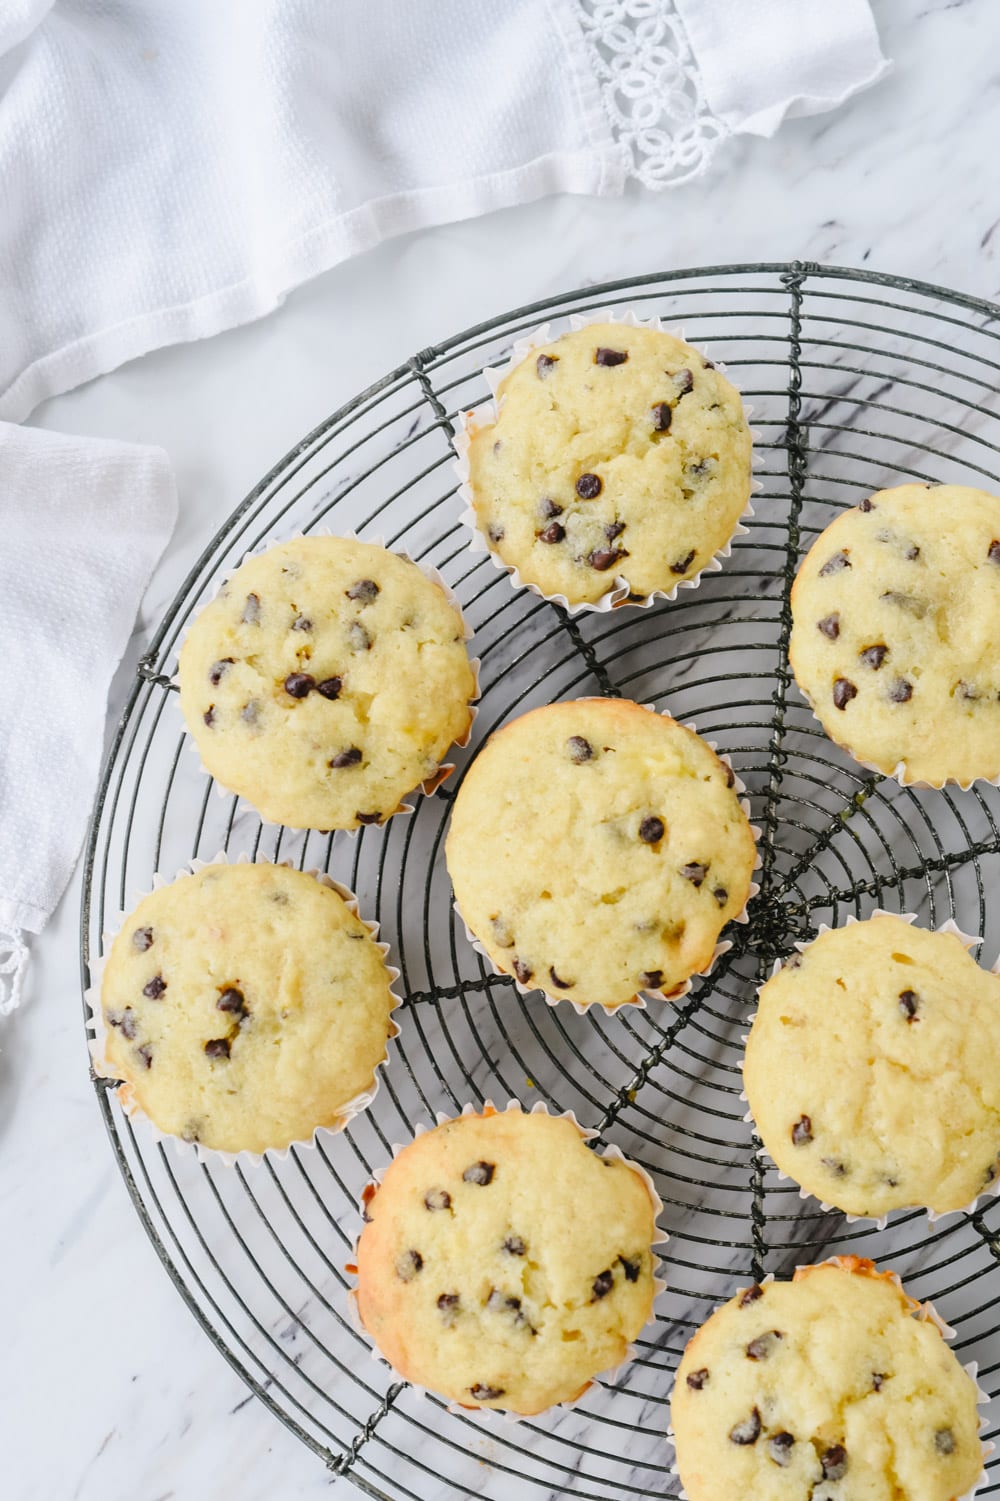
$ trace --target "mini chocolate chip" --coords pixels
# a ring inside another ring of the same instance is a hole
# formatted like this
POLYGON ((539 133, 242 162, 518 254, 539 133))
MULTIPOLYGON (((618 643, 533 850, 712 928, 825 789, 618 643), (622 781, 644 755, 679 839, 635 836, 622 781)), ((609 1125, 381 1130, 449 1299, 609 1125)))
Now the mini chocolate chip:
POLYGON ((825 617, 817 622, 817 629, 831 640, 837 640, 840 630, 840 618, 839 613, 835 612, 825 617))
POLYGON ((703 884, 709 865, 697 862, 690 862, 680 869, 680 874, 698 889, 703 884))
POLYGON ((538 356, 536 360, 536 370, 538 377, 543 379, 548 377, 554 365, 559 362, 559 357, 555 356, 551 356, 543 353, 538 356))
POLYGON ((629 556, 628 551, 618 548, 613 549, 596 549, 587 555, 586 562, 597 571, 607 571, 612 567, 622 558, 629 556))
POLYGON ((544 497, 540 503, 539 510, 543 518, 548 519, 553 519, 563 514, 563 507, 550 497, 544 497))
POLYGON ((458 1309, 460 1301, 459 1293, 441 1293, 437 1299, 436 1307, 444 1313, 454 1313, 458 1309))
POLYGON ((597 347, 594 353, 594 363, 599 366, 614 367, 627 362, 629 356, 627 351, 614 349, 606 347, 597 347))
POLYGON ((237 987, 227 987, 220 995, 216 1003, 216 1008, 225 1013, 242 1017, 248 1014, 244 994, 237 987))
POLYGON ((316 683, 316 690, 319 694, 328 700, 332 701, 338 698, 342 689, 342 679, 337 676, 333 676, 316 683))
POLYGON ((729 1432, 729 1438, 733 1443, 744 1446, 756 1443, 762 1428, 760 1413, 755 1406, 748 1418, 735 1425, 729 1432))
POLYGON ((137 1024, 132 1007, 127 1007, 120 1011, 107 1011, 105 1015, 107 1023, 110 1027, 120 1029, 124 1037, 129 1040, 133 1040, 137 1034, 137 1024))
POLYGON ((661 818, 651 815, 642 819, 638 831, 639 837, 643 842, 651 845, 660 842, 665 836, 665 824, 661 818))
POLYGON ((943 1455, 949 1455, 955 1452, 956 1443, 953 1431, 946 1427, 936 1431, 934 1435, 934 1442, 937 1452, 943 1455))
POLYGON ((531 981, 533 974, 532 968, 524 961, 515 956, 512 966, 515 975, 517 979, 522 985, 526 985, 531 981))
POLYGON ((977 701, 980 697, 979 691, 973 686, 964 681, 960 680, 956 686, 956 690, 964 701, 977 701))
POLYGON ((849 702, 857 696, 858 691, 856 685, 846 678, 838 678, 834 680, 833 691, 833 701, 836 708, 843 711, 849 702))
POLYGON ((672 374, 671 379, 678 392, 681 398, 693 389, 694 383, 693 372, 685 367, 672 374))
POLYGON ((212 1059, 229 1059, 231 1050, 229 1038, 219 1038, 207 1041, 204 1046, 205 1055, 212 1059))
POLYGON ((743 1308, 751 1305, 763 1296, 763 1288, 758 1284, 752 1284, 749 1288, 745 1289, 741 1294, 738 1300, 738 1307, 743 1308))
POLYGON ((995 564, 1000 564, 1000 540, 993 539, 991 542, 987 551, 987 556, 989 561, 995 564))
POLYGON ((872 1373, 872 1387, 873 1391, 878 1392, 881 1390, 884 1383, 887 1378, 884 1373, 872 1373))
POLYGON ((665 432, 669 430, 672 422, 672 409, 668 403, 664 402, 653 406, 652 411, 654 432, 665 432))
POLYGON ((702 369, 715 370, 716 366, 713 362, 704 358, 702 360, 702 369))
POLYGON ((405 1282, 412 1281, 422 1268, 424 1263, 422 1255, 416 1249, 410 1249, 400 1254, 395 1263, 395 1269, 398 1277, 405 1282))
POLYGON ((917 619, 923 619, 927 612, 928 606, 926 601, 898 591, 886 591, 879 597, 889 602, 909 613, 917 619))
POLYGON ((890 1175, 884 1175, 882 1180, 888 1187, 895 1188, 899 1186, 899 1181, 897 1178, 890 1175))
POLYGON ((703 1389, 709 1378, 709 1372, 708 1368, 701 1368, 687 1375, 686 1380, 688 1387, 693 1390, 699 1391, 703 1389))
POLYGON ((362 759, 362 751, 357 747, 350 747, 334 755, 328 765, 333 769, 344 769, 359 764, 362 759))
POLYGON ((522 1305, 520 1298, 504 1294, 496 1288, 492 1288, 487 1298, 485 1307, 492 1311, 519 1311, 522 1305))
POLYGON ((210 727, 214 724, 215 718, 215 705, 210 705, 203 715, 203 721, 206 726, 210 727))
POLYGON ((290 696, 296 699, 304 699, 316 685, 314 677, 307 673, 301 672, 295 672, 286 677, 284 681, 284 689, 290 696))
POLYGON ((791 1139, 794 1145, 803 1145, 812 1142, 813 1138, 811 1117, 804 1113, 793 1125, 791 1129, 791 1139))
POLYGON ((250 593, 246 599, 241 618, 243 623, 258 623, 260 616, 260 601, 258 596, 254 593, 250 593))
POLYGON ((889 698, 891 702, 902 703, 908 702, 912 698, 913 692, 912 684, 905 679, 899 678, 894 681, 889 690, 889 698))
POLYGON ((575 764, 582 764, 592 759, 595 754, 592 745, 583 736, 573 735, 566 741, 566 751, 571 761, 575 764))
POLYGON ((240 716, 242 721, 250 725, 254 725, 258 722, 259 714, 259 702, 255 700, 250 700, 244 705, 240 716))
POLYGON ((703 478, 711 472, 712 466, 712 461, 706 458, 695 463, 687 465, 687 473, 692 477, 698 479, 703 478))
POLYGON ((795 953, 786 960, 782 967, 789 970, 801 968, 803 962, 803 957, 801 953, 795 953))
POLYGON ((791 1451, 795 1442, 794 1436, 786 1430, 772 1436, 768 1441, 768 1449, 769 1457, 777 1464, 782 1467, 787 1467, 791 1461, 791 1451))
POLYGON ((539 541, 546 544, 556 544, 563 541, 566 535, 565 529, 559 522, 553 522, 537 535, 539 541))
POLYGON ((908 1023, 913 1023, 920 1004, 920 998, 917 992, 911 989, 905 989, 899 993, 899 1009, 905 1017, 908 1023))
POLYGON ((514 936, 509 926, 503 918, 498 915, 490 919, 496 941, 501 948, 508 948, 513 947, 515 941, 514 936))
POLYGON ((152 946, 154 939, 153 931, 152 927, 145 927, 135 929, 132 934, 132 944, 135 949, 143 953, 152 946))
POLYGON ((424 1197, 425 1208, 429 1211, 442 1211, 450 1209, 452 1201, 450 1195, 446 1190, 439 1188, 428 1190, 424 1197))
POLYGON ((605 1269, 595 1278, 592 1285, 593 1300, 599 1300, 603 1298, 612 1290, 614 1281, 613 1272, 609 1269, 605 1269))
POLYGON ((888 646, 882 643, 870 645, 858 653, 859 657, 864 664, 874 670, 879 670, 888 652, 888 646))
POLYGON ((361 579, 353 584, 346 592, 347 598, 365 604, 370 604, 375 600, 380 591, 379 585, 372 579, 361 579))
POLYGON ((478 1383, 469 1389, 472 1397, 478 1401, 490 1401, 498 1399, 505 1394, 505 1389, 491 1386, 482 1383, 478 1383))
POLYGON ((313 623, 311 619, 300 613, 298 613, 292 622, 291 629, 295 631, 308 632, 313 629, 313 623))
POLYGON ((605 534, 608 541, 613 542, 624 532, 626 523, 619 521, 605 525, 605 534))
POLYGON ((162 975, 155 975, 143 988, 142 994, 149 999, 159 999, 163 995, 167 988, 167 983, 163 980, 162 975))
POLYGON ((719 886, 713 889, 712 895, 720 908, 724 908, 728 900, 728 892, 726 888, 719 886))
POLYGON ((996 1161, 989 1165, 985 1171, 983 1182, 985 1186, 995 1181, 1000 1167, 996 1161))
POLYGON ((364 812, 360 811, 356 811, 355 816, 359 824, 367 826, 378 824, 382 816, 380 811, 364 812))
POLYGON ((841 550, 830 557, 819 570, 819 576, 824 577, 848 568, 852 566, 846 550, 841 550))
POLYGON ((208 675, 211 686, 218 686, 226 672, 229 665, 234 664, 234 659, 230 657, 216 661, 212 666, 208 675))
POLYGON ((514 1235, 506 1238, 503 1243, 501 1249, 508 1254, 520 1257, 525 1255, 527 1247, 525 1241, 519 1236, 514 1235))
POLYGON ((137 1057, 144 1063, 146 1068, 150 1070, 154 1053, 150 1044, 143 1044, 136 1049, 137 1057))
POLYGON ((838 1159, 827 1157, 821 1159, 823 1165, 829 1169, 835 1177, 840 1178, 847 1176, 847 1169, 844 1163, 838 1159))
POLYGON ((848 1459, 846 1449, 841 1445, 837 1444, 826 1449, 821 1456, 821 1462, 824 1480, 837 1481, 843 1478, 847 1471, 848 1465, 848 1459))
POLYGON ((646 988, 653 990, 659 989, 663 982, 663 971, 659 969, 642 972, 640 978, 642 985, 646 988))
POLYGON ((552 982, 557 988, 564 989, 574 988, 576 981, 571 981, 567 982, 559 978, 553 967, 551 965, 549 971, 552 982))
POLYGON ((350 624, 348 632, 348 638, 351 649, 357 652, 370 650, 372 643, 372 639, 370 634, 360 622, 355 621, 350 624))
POLYGON ((746 1348, 746 1357, 753 1361, 760 1361, 769 1358, 776 1346, 784 1337, 780 1331, 774 1330, 764 1333, 749 1342, 746 1348))
POLYGON ((495 1171, 495 1164, 480 1160, 466 1168, 463 1174, 463 1181, 480 1186, 488 1186, 492 1181, 495 1171))
POLYGON ((671 564, 671 571, 676 574, 680 575, 686 572, 695 558, 696 553, 696 549, 691 549, 687 555, 671 564))
POLYGON ((876 509, 873 503, 870 499, 866 498, 860 502, 858 508, 861 512, 868 513, 876 509))
POLYGON ((904 554, 905 559, 911 561, 917 560, 919 558, 921 550, 919 546, 914 544, 908 547, 904 554))
POLYGON ((490 541, 497 544, 503 540, 505 536, 505 529, 497 523, 490 523, 487 529, 487 534, 490 541))
POLYGON ((639 1262, 632 1261, 623 1256, 619 1256, 618 1260, 623 1269, 626 1280, 631 1283, 637 1282, 640 1274, 641 1267, 639 1262))
POLYGON ((587 500, 596 498, 600 494, 603 487, 603 482, 599 476, 590 472, 586 472, 577 479, 575 488, 580 498, 587 500))
POLYGON ((732 789, 735 785, 735 773, 733 769, 728 763, 724 763, 725 767, 726 781, 727 788, 732 789))

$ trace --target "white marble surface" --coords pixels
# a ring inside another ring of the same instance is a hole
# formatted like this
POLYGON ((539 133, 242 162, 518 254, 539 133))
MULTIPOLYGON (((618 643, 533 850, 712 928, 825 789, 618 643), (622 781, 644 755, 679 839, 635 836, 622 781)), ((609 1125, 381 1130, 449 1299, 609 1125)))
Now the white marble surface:
MULTIPOLYGON (((774 141, 732 143, 710 180, 657 197, 636 192, 622 201, 557 199, 397 241, 297 292, 268 320, 201 345, 156 353, 47 406, 35 418, 53 428, 161 443, 175 462, 182 500, 181 524, 145 600, 139 638, 157 620, 186 569, 224 516, 278 456, 344 399, 424 345, 496 312, 579 284, 678 266, 799 257, 913 275, 989 297, 1000 296, 1000 239, 995 150, 1000 131, 1000 10, 992 0, 875 0, 886 53, 896 61, 893 76, 837 114, 789 124, 774 141)), ((348 1482, 335 1480, 250 1397, 184 1310, 136 1220, 108 1148, 87 1074, 78 989, 78 877, 34 952, 25 1008, 4 1030, 0 1060, 0 1280, 4 1306, 0 1393, 0 1492, 11 1501, 203 1501, 354 1494, 348 1482)), ((116 684, 111 719, 123 700, 125 680, 116 684)))

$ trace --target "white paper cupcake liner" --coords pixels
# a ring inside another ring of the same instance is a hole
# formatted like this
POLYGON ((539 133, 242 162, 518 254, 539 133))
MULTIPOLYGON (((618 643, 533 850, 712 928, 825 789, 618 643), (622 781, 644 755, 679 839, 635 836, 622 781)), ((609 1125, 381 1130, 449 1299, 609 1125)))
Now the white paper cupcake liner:
MULTIPOLYGON (((510 358, 502 366, 484 369, 483 374, 493 399, 458 414, 458 430, 453 441, 456 457, 452 467, 459 479, 458 496, 465 504, 459 518, 469 533, 469 550, 474 554, 486 554, 498 571, 507 575, 513 589, 525 589, 575 615, 590 612, 603 613, 626 606, 644 609, 661 599, 672 603, 681 588, 697 588, 705 574, 721 571, 724 560, 730 556, 734 539, 750 530, 744 523, 753 516, 752 495, 764 487, 752 476, 750 494, 729 538, 696 575, 679 581, 669 590, 655 590, 641 600, 629 600, 630 587, 624 577, 617 576, 612 587, 598 600, 571 604, 562 593, 547 594, 537 585, 522 579, 517 566, 506 563, 494 552, 480 529, 474 507, 468 455, 472 435, 478 427, 495 423, 502 403, 497 391, 503 379, 535 349, 554 341, 548 321, 514 342, 510 358)), ((690 344, 682 328, 665 328, 659 317, 643 318, 630 308, 569 315, 569 328, 573 331, 595 323, 615 322, 665 332, 691 346, 736 385, 721 361, 714 359, 702 344, 690 344)), ((762 465, 758 452, 752 446, 751 465, 754 470, 762 465)), ((750 427, 751 444, 759 443, 761 434, 750 427)), ((744 404, 744 411, 748 424, 753 408, 744 404)))
MULTIPOLYGON (((447 1399, 396 1371, 420 1400, 434 1398, 444 1403, 449 1413, 470 1417, 487 1423, 499 1419, 505 1424, 521 1423, 529 1416, 498 1409, 468 1406, 447 1399)), ((619 1159, 643 1180, 653 1207, 654 1234, 650 1243, 652 1247, 666 1245, 670 1236, 656 1223, 664 1207, 650 1176, 640 1165, 625 1156, 613 1143, 600 1156, 619 1159)), ((543 1417, 559 1408, 573 1409, 598 1382, 612 1387, 635 1357, 638 1348, 630 1343, 623 1359, 615 1367, 596 1373, 576 1398, 552 1406, 531 1418, 543 1417)), ((361 1199, 361 1209, 364 1216, 373 1188, 380 1186, 395 1158, 416 1139, 434 1127, 421 1123, 416 1125, 411 1142, 390 1144, 391 1157, 384 1167, 374 1171, 361 1199)), ((351 1324, 369 1346, 370 1358, 379 1365, 394 1370, 390 1362, 381 1354, 361 1319, 355 1287, 348 1290, 347 1302, 351 1324)), ((444 1112, 436 1112, 435 1127, 466 1116, 524 1111, 517 1099, 510 1099, 501 1112, 488 1098, 481 1107, 465 1104, 457 1117, 444 1112)), ((597 1130, 581 1126, 573 1111, 552 1112, 543 1101, 532 1104, 528 1114, 543 1114, 570 1120, 584 1141, 594 1140, 600 1134, 597 1130)), ((653 1252, 653 1298, 647 1326, 656 1319, 655 1304, 667 1287, 666 1281, 657 1274, 663 1260, 653 1252)), ((346 1269, 356 1277, 356 1265, 353 1261, 346 1269)))
MULTIPOLYGON (((327 527, 321 527, 307 533, 297 530, 282 538, 269 537, 246 552, 235 565, 219 574, 210 603, 244 563, 290 541, 335 536, 339 539, 380 547, 413 563, 429 581, 437 585, 458 615, 462 628, 464 642, 473 641, 473 631, 466 621, 458 597, 441 574, 433 565, 415 562, 408 554, 388 548, 382 535, 364 539, 352 531, 337 534, 327 527)), ((282 825, 265 817, 246 796, 227 787, 205 766, 196 743, 180 715, 189 755, 193 755, 201 773, 210 778, 215 794, 224 801, 234 796, 257 817, 264 827, 273 828, 287 827, 298 832, 309 832, 290 825, 282 825)), ((452 748, 465 748, 470 742, 481 696, 480 658, 469 657, 474 679, 473 697, 469 700, 469 723, 462 735, 452 742, 452 748)), ((418 791, 431 798, 455 771, 454 763, 442 761, 432 775, 418 783, 406 797, 418 791)), ((397 807, 379 821, 382 827, 395 817, 412 815, 415 804, 401 800, 397 807)), ((175 653, 178 658, 188 632, 205 606, 201 606, 186 622, 177 640, 175 653)), ((175 668, 170 678, 171 684, 180 690, 179 669, 175 668)), ((336 831, 354 838, 360 831, 360 827, 336 831)), ((177 711, 181 714, 178 697, 177 711)))
MULTIPOLYGON (((955 1337, 955 1331, 945 1323, 929 1301, 921 1303, 906 1293, 898 1274, 890 1271, 878 1272, 871 1262, 872 1272, 860 1272, 852 1263, 859 1261, 866 1262, 867 1258, 834 1255, 819 1262, 796 1267, 791 1280, 814 1267, 829 1265, 843 1267, 854 1274, 873 1275, 894 1285, 909 1306, 912 1317, 932 1323, 947 1343, 955 1337)), ((992 1442, 980 1439, 983 1467, 970 1489, 963 1493, 954 1501, 972 1501, 978 1491, 988 1480, 985 1464, 996 1447, 992 1442)), ((972 1381, 976 1391, 977 1407, 984 1407, 991 1401, 990 1395, 978 1384, 978 1362, 962 1363, 962 1368, 972 1381)), ((666 1437, 675 1454, 674 1463, 669 1466, 669 1473, 680 1480, 680 1474, 676 1459, 676 1441, 672 1422, 667 1429, 666 1437)), ((677 1494, 681 1501, 691 1501, 682 1485, 677 1494)), ((979 1416, 980 1433, 988 1422, 984 1413, 979 1416)), ((773 1273, 763 1279, 762 1286, 774 1281, 773 1273)))
POLYGON ((143 898, 181 878, 213 865, 272 864, 295 868, 290 860, 274 862, 261 859, 252 861, 245 852, 232 859, 222 850, 212 860, 193 859, 170 877, 155 873, 149 889, 138 892, 129 908, 113 915, 102 935, 102 953, 90 961, 91 982, 84 994, 90 1015, 87 1026, 93 1036, 87 1039, 95 1076, 120 1081, 116 1094, 122 1108, 132 1122, 148 1132, 154 1142, 171 1142, 180 1155, 193 1152, 199 1162, 220 1162, 226 1165, 258 1166, 266 1159, 285 1160, 292 1147, 314 1148, 318 1139, 342 1132, 356 1116, 369 1108, 378 1093, 381 1072, 389 1065, 388 1045, 401 1031, 392 1014, 401 1005, 401 998, 394 988, 401 971, 388 963, 389 945, 378 941, 379 924, 361 917, 355 894, 320 870, 305 871, 321 885, 334 891, 371 934, 383 959, 388 977, 391 1002, 385 1054, 375 1067, 371 1086, 342 1105, 336 1124, 317 1127, 310 1136, 261 1153, 244 1150, 234 1153, 208 1147, 161 1130, 138 1104, 129 1085, 107 1059, 106 1048, 108 1033, 100 1000, 103 976, 113 940, 143 898))
MULTIPOLYGON (((718 960, 733 947, 731 940, 723 940, 716 943, 707 965, 668 992, 641 991, 633 998, 609 1007, 599 1002, 580 1003, 565 994, 552 994, 540 983, 524 984, 513 975, 497 966, 483 944, 470 929, 456 901, 453 906, 472 948, 486 961, 494 975, 513 982, 515 988, 522 997, 539 992, 548 1006, 568 1005, 580 1016, 592 1011, 612 1014, 625 1007, 646 1009, 649 1000, 678 1002, 690 992, 694 978, 710 977, 718 960)), ((753 870, 759 869, 762 861, 758 845, 762 829, 750 821, 751 812, 745 785, 737 775, 728 756, 719 752, 717 743, 700 737, 727 767, 733 777, 733 788, 739 797, 740 806, 748 820, 756 849, 753 870)), ((749 921, 748 905, 759 892, 759 883, 751 881, 743 908, 730 921, 745 924, 749 921)), ((649 703, 638 706, 669 719, 673 718, 667 710, 660 711, 649 703)), ((698 734, 694 721, 676 721, 684 728, 698 734)), ((605 702, 602 698, 591 696, 573 702, 605 702)))
MULTIPOLYGON (((920 1205, 901 1206, 880 1216, 854 1214, 840 1209, 835 1205, 822 1200, 798 1184, 797 1180, 774 1165, 779 1180, 796 1184, 799 1198, 805 1201, 814 1200, 825 1213, 836 1212, 842 1214, 847 1224, 868 1223, 883 1231, 888 1223, 889 1213, 901 1213, 913 1209, 923 1210, 931 1225, 953 1214, 972 1215, 981 1200, 986 1201, 1000 1194, 1000 1159, 998 1159, 998 1172, 996 1178, 982 1189, 969 1204, 952 1210, 937 1212, 920 1205)), ((982 944, 983 938, 966 933, 950 918, 931 931, 956 936, 968 951, 982 944)), ((894 917, 908 924, 918 924, 917 914, 892 912, 887 909, 876 908, 864 919, 851 914, 846 916, 845 927, 881 916, 894 917)), ((805 951, 823 934, 834 930, 830 924, 819 923, 816 938, 806 941, 795 941, 794 948, 800 953, 805 951)), ((748 1109, 742 1120, 757 1130, 752 1112, 748 1109)), ((772 977, 782 969, 785 961, 776 959, 772 968, 772 977)), ((989 972, 1000 975, 1000 955, 989 972)), ((761 1155, 773 1164, 774 1160, 762 1145, 761 1155)), ((745 1088, 738 1097, 745 1104, 749 1104, 745 1088)), ((750 1033, 743 1033, 740 1039, 746 1047, 750 1033)), ((754 1012, 748 1018, 751 1027, 758 1013, 754 1012)))

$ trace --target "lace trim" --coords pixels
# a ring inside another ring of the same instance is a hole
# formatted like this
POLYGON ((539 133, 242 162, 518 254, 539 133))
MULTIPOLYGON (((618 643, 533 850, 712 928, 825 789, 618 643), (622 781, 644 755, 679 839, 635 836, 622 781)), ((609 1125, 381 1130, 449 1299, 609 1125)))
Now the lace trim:
POLYGON ((28 950, 20 930, 0 928, 0 1016, 8 1015, 20 1005, 22 986, 28 960, 28 950))
POLYGON ((722 141, 730 134, 727 128, 708 108, 700 75, 673 0, 576 0, 579 19, 616 139, 623 148, 628 174, 655 191, 680 185, 705 173, 722 141))

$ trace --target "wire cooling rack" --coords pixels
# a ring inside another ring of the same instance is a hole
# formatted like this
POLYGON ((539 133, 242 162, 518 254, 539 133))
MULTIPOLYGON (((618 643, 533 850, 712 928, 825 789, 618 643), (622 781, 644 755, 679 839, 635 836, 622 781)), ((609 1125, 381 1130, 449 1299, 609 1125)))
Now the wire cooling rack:
MULTIPOLYGON (((402 973, 401 1033, 375 1106, 341 1135, 254 1170, 202 1165, 129 1124, 105 1080, 93 1080, 116 1158, 142 1222, 175 1286, 212 1341, 257 1396, 331 1469, 374 1497, 438 1501, 472 1495, 508 1501, 563 1495, 605 1501, 674 1494, 665 1404, 683 1347, 698 1324, 740 1284, 842 1251, 862 1254, 898 1271, 914 1296, 933 1299, 991 1394, 1000 1391, 1000 1200, 931 1225, 920 1212, 896 1213, 885 1231, 824 1212, 768 1166, 739 1099, 741 1043, 757 984, 794 942, 878 905, 984 934, 986 963, 1000 949, 1000 915, 988 898, 1000 869, 1000 791, 912 791, 863 771, 826 738, 797 694, 788 669, 789 590, 800 555, 836 512, 877 488, 914 479, 1000 488, 1000 308, 938 288, 863 271, 796 263, 689 270, 589 288, 497 318, 420 353, 337 412, 289 453, 239 506, 192 569, 143 659, 105 769, 87 851, 81 930, 84 983, 105 922, 161 872, 224 849, 326 869, 358 892, 364 914, 378 918, 402 973), (450 1413, 376 1363, 346 1315, 347 1263, 360 1225, 357 1200, 373 1169, 435 1113, 514 1097, 574 1112, 650 1172, 665 1203, 669 1291, 616 1385, 599 1384, 573 1409, 515 1424, 450 1413), (718 743, 747 785, 762 838, 761 890, 730 951, 682 1002, 580 1017, 487 972, 453 916, 442 845, 453 790, 475 749, 503 721, 537 704, 598 692, 656 703, 718 743), (468 552, 450 463, 456 412, 483 399, 482 367, 504 361, 516 336, 572 312, 629 306, 679 327, 722 359, 753 407, 763 465, 755 518, 724 568, 670 604, 572 620, 468 552), (189 751, 170 679, 181 629, 249 548, 319 526, 358 531, 438 567, 460 597, 482 661, 482 703, 473 741, 450 784, 406 817, 348 838, 264 828, 244 803, 218 796, 189 751)), ((986 1493, 1000 1491, 998 1463, 986 1493)))

